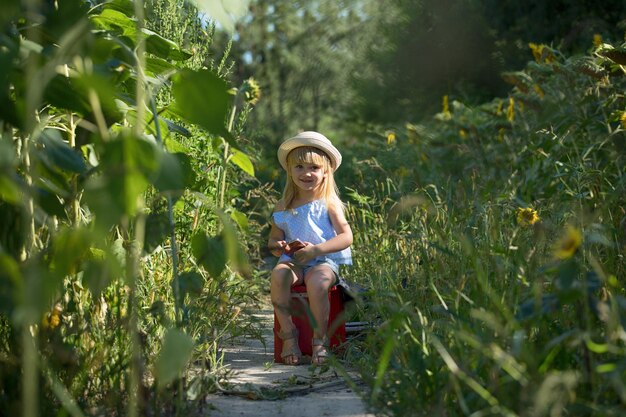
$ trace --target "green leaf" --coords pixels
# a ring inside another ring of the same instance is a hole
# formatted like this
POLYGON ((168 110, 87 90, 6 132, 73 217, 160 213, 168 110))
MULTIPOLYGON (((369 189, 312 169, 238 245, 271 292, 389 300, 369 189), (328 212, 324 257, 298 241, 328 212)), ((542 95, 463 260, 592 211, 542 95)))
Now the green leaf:
POLYGON ((172 288, 178 283, 181 300, 188 294, 191 296, 196 297, 200 295, 202 291, 204 284, 204 280, 202 276, 196 271, 187 271, 180 274, 177 279, 172 281, 172 288))
POLYGON ((95 15, 91 17, 92 23, 98 28, 113 32, 115 34, 131 37, 135 36, 136 27, 136 23, 134 19, 132 19, 120 11, 105 7, 99 15, 95 15))
POLYGON ((18 263, 11 257, 3 253, 0 253, 0 312, 7 315, 9 318, 12 314, 13 307, 15 304, 15 300, 16 292, 19 287, 21 280, 21 276, 18 263))
MULTIPOLYGON (((48 193, 66 199, 71 197, 71 187, 67 175, 52 166, 50 166, 44 161, 39 161, 40 163, 35 164, 35 185, 40 189, 43 194, 48 193)), ((40 152, 34 154, 33 160, 37 160, 42 156, 40 152)))
POLYGON ((231 219, 235 221, 242 230, 246 231, 248 230, 249 222, 247 216, 243 213, 237 210, 233 210, 230 214, 231 219))
POLYGON ((120 54, 121 47, 119 43, 111 39, 98 37, 93 42, 90 47, 90 56, 96 65, 105 64, 109 69, 118 68, 122 61, 114 57, 120 54))
MULTIPOLYGON (((4 46, 0 50, 0 68, 4 68, 0 73, 0 113, 2 120, 18 128, 23 128, 22 124, 24 115, 17 110, 17 102, 22 101, 19 96, 16 98, 9 87, 13 82, 16 77, 13 72, 8 70, 11 68, 18 69, 14 62, 17 62, 20 50, 16 40, 12 43, 7 41, 4 46)), ((22 77, 18 74, 17 78, 18 80, 22 77)), ((3 12, 6 11, 4 4, 3 6, 3 12)), ((3 150, 0 150, 0 155, 2 155, 3 150)), ((0 22, 4 19, 0 16, 0 22)))
POLYGON ((76 87, 69 78, 61 75, 57 75, 47 84, 44 96, 46 100, 56 107, 76 112, 82 115, 86 115, 91 112, 88 100, 76 87))
MULTIPOLYGON (((119 89, 112 80, 106 78, 96 73, 84 74, 76 78, 75 82, 81 92, 86 97, 93 92, 95 92, 102 112, 106 120, 109 124, 122 118, 122 114, 118 108, 116 101, 117 100, 116 93, 119 89)), ((94 113, 90 103, 90 110, 92 114, 94 113)))
POLYGON ((113 277, 121 276, 123 272, 113 257, 104 259, 100 259, 98 254, 101 253, 106 254, 106 252, 93 248, 89 248, 88 255, 88 260, 85 261, 84 266, 82 279, 86 284, 93 297, 97 298, 110 284, 113 277))
POLYGON ((373 399, 377 398, 381 392, 384 376, 389 365, 391 360, 391 356, 396 342, 395 337, 391 336, 391 337, 388 336, 385 343, 381 354, 378 362, 378 366, 372 391, 372 395, 373 399))
POLYGON ((18 204, 21 199, 21 195, 19 187, 11 180, 8 176, 0 175, 0 199, 12 204, 18 204))
POLYGON ((96 215, 96 222, 105 227, 109 227, 117 223, 123 215, 135 216, 138 206, 138 198, 147 188, 149 184, 149 178, 153 178, 158 170, 160 154, 154 144, 142 139, 138 139, 125 133, 121 136, 105 143, 99 166, 99 175, 95 175, 89 178, 85 185, 85 199, 90 208, 96 215))
POLYGON ((98 102, 98 112, 102 112, 107 122, 119 121, 122 115, 117 106, 115 94, 117 90, 115 85, 107 79, 100 75, 96 74, 83 74, 72 78, 69 78, 62 75, 58 75, 51 80, 46 87, 44 94, 44 98, 56 107, 76 112, 85 117, 93 117, 94 112, 89 99, 90 94, 95 92, 98 102))
POLYGON ((170 109, 174 114, 203 128, 210 133, 225 136, 228 140, 231 136, 227 130, 225 124, 228 108, 231 97, 228 92, 229 87, 226 81, 217 76, 213 71, 205 70, 194 71, 185 69, 174 76, 172 90, 176 101, 170 109))
MULTIPOLYGON (((57 2, 55 7, 40 8, 43 13, 43 23, 40 28, 46 36, 46 41, 56 43, 61 39, 69 32, 79 26, 81 21, 85 20, 88 13, 89 7, 88 3, 83 0, 66 0, 61 2, 57 2)), ((85 39, 85 35, 81 41, 85 39)))
POLYGON ((170 224, 168 212, 155 212, 149 214, 146 219, 144 245, 144 250, 148 253, 152 252, 165 241, 170 234, 170 224))
POLYGON ((600 373, 600 374, 613 372, 617 370, 617 365, 614 363, 604 363, 596 366, 596 372, 600 373))
POLYGON ((226 250, 227 257, 234 269, 243 275, 248 276, 250 273, 250 268, 247 256, 239 242, 237 231, 230 219, 224 212, 218 210, 217 213, 222 222, 223 226, 222 234, 226 250))
POLYGON ((39 189, 37 193, 37 200, 39 205, 46 213, 50 215, 57 216, 60 220, 64 220, 68 218, 67 213, 63 204, 59 199, 59 195, 54 193, 49 192, 44 189, 39 189))
POLYGON ((7 138, 0 137, 0 170, 4 170, 7 169, 12 171, 18 164, 17 154, 13 142, 7 138))
MULTIPOLYGON (((161 117, 159 119, 165 122, 169 131, 172 132, 178 133, 188 138, 192 136, 191 132, 184 127, 168 119, 161 117)), ((170 151, 183 151, 187 148, 177 142, 178 147, 175 147, 169 143, 174 139, 169 139, 171 140, 166 142, 166 148, 170 151)))
POLYGON ((219 277, 225 268, 227 260, 226 248, 225 247, 221 236, 213 237, 209 237, 206 233, 202 232, 193 236, 192 241, 192 251, 198 263, 204 267, 213 278, 219 277))
POLYGON ((192 54, 179 48, 177 44, 171 40, 167 39, 156 33, 147 29, 143 29, 143 33, 147 35, 146 40, 146 52, 150 53, 160 58, 178 61, 182 61, 186 60, 192 56, 192 54))
POLYGON ((165 60, 160 58, 150 57, 146 57, 146 63, 145 70, 147 74, 157 75, 161 75, 169 73, 172 73, 177 70, 177 67, 165 60))
POLYGON ((80 266, 80 262, 85 258, 91 246, 92 238, 91 231, 81 228, 75 229, 64 229, 57 233, 52 244, 51 259, 51 267, 54 268, 55 272, 65 276, 78 272, 80 266))
POLYGON ((159 389, 165 388, 179 376, 183 372, 189 361, 193 352, 194 342, 190 336, 177 329, 169 329, 165 335, 162 348, 157 358, 155 365, 155 375, 159 389))
POLYGON ((0 201, 0 225, 1 247, 0 253, 11 255, 15 259, 20 259, 21 254, 27 237, 24 231, 24 226, 27 221, 27 216, 21 204, 13 205, 0 201))
POLYGON ((56 270, 51 269, 40 255, 27 260, 21 267, 24 285, 23 291, 17 294, 19 304, 27 308, 26 316, 19 319, 23 323, 35 322, 41 319, 41 313, 47 310, 51 307, 53 300, 58 299, 62 293, 65 275, 56 270))
POLYGON ((599 354, 607 353, 609 350, 609 345, 604 343, 596 343, 590 339, 586 339, 585 342, 588 349, 593 352, 599 354))
POLYGON ((102 4, 103 9, 109 9, 117 11, 122 13, 132 18, 135 14, 135 8, 134 3, 130 0, 112 0, 102 4))
POLYGON ((235 149, 232 156, 229 160, 249 175, 254 177, 255 173, 254 171, 254 167, 249 157, 244 153, 236 149, 235 149))
POLYGON ((178 153, 172 154, 164 152, 162 156, 158 174, 153 182, 156 188, 162 192, 168 192, 177 191, 181 192, 192 185, 194 181, 194 173, 190 159, 185 153, 178 153))
POLYGON ((80 174, 84 174, 87 170, 87 166, 81 154, 72 149, 62 138, 59 130, 55 129, 44 129, 38 140, 44 147, 39 152, 41 158, 50 165, 59 169, 80 174))

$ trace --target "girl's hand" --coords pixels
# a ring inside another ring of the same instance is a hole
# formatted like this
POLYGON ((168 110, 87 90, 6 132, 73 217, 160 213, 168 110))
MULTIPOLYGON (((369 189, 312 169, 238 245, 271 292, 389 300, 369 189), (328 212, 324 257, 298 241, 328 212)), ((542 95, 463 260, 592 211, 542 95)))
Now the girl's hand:
POLYGON ((288 243, 287 244, 284 248, 284 253, 288 255, 293 257, 293 254, 304 247, 306 245, 301 241, 299 240, 295 240, 288 243))
POLYGON ((304 246, 303 248, 298 250, 292 255, 295 260, 298 264, 305 264, 311 260, 319 256, 320 254, 317 246, 309 242, 303 242, 304 246))
POLYGON ((270 250, 273 255, 279 257, 277 256, 281 256, 287 246, 287 242, 284 240, 277 240, 274 247, 270 250))

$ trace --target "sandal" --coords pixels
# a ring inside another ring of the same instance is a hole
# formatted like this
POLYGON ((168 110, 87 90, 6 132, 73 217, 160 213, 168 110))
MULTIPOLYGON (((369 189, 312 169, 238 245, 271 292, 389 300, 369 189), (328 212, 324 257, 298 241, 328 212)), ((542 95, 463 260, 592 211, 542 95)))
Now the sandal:
POLYGON ((312 352, 311 362, 315 365, 323 365, 327 360, 330 355, 328 348, 328 339, 322 339, 312 338, 312 346, 313 354, 312 352), (320 348, 316 351, 315 349, 316 347, 320 348))
POLYGON ((298 345, 298 331, 295 327, 290 331, 279 331, 278 336, 283 342, 283 348, 280 356, 284 364, 289 365, 299 365, 302 357, 302 353, 298 345), (287 348, 286 342, 292 340, 290 347, 291 348, 287 348), (290 361, 286 359, 291 358, 290 361))

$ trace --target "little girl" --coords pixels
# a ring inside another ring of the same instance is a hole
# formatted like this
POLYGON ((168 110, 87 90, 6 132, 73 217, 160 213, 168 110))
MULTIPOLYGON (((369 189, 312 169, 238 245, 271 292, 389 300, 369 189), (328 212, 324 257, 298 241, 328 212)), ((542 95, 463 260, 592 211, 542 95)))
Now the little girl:
POLYGON ((302 355, 298 345, 298 333, 291 319, 289 308, 291 286, 306 284, 310 308, 315 322, 312 344, 312 364, 322 364, 328 358, 328 323, 330 308, 328 290, 338 282, 338 264, 352 264, 350 246, 353 240, 352 232, 343 212, 343 204, 339 198, 333 172, 341 165, 342 158, 339 152, 325 136, 317 132, 307 131, 289 139, 282 143, 278 151, 278 160, 287 173, 287 182, 281 199, 273 212, 268 247, 275 256, 281 256, 271 275, 271 298, 281 330, 278 335, 284 342, 281 356, 285 364, 296 365, 300 363, 302 355))

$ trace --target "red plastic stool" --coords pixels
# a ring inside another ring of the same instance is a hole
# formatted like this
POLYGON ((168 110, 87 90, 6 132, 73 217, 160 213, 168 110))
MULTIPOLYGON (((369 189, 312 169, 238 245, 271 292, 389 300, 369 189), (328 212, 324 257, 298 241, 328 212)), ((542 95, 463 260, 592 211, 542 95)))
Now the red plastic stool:
MULTIPOLYGON (((313 330, 310 318, 311 314, 308 302, 308 297, 305 285, 301 285, 292 287, 290 308, 292 312, 292 320, 299 333, 298 344, 300 349, 304 355, 312 356, 312 346, 313 330)), ((329 347, 333 350, 345 342, 346 338, 345 320, 342 317, 343 307, 343 303, 340 290, 334 285, 329 291, 330 310, 328 327, 330 339, 329 347)), ((281 364, 283 360, 281 357, 283 341, 277 336, 280 329, 280 325, 274 313, 274 361, 281 364)))

